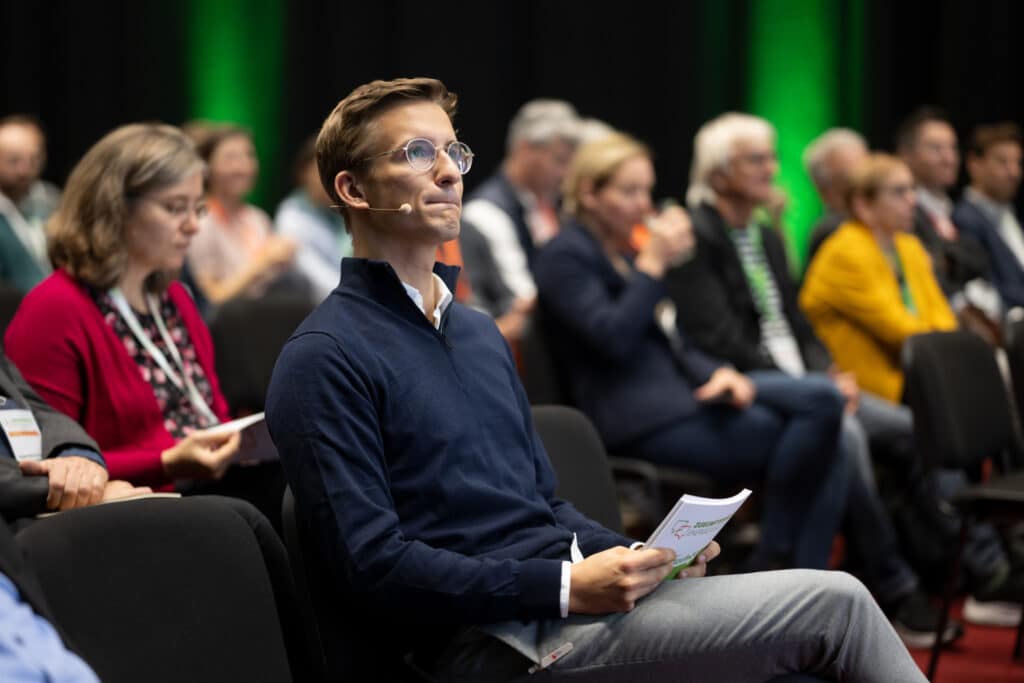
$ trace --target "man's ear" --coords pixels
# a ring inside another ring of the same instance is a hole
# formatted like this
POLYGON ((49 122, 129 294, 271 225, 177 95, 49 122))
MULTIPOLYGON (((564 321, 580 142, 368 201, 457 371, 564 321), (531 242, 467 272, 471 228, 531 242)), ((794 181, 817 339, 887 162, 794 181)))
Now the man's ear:
POLYGON ((366 209, 369 205, 363 193, 358 181, 350 171, 343 170, 336 175, 334 181, 335 190, 342 203, 347 206, 358 209, 366 209))

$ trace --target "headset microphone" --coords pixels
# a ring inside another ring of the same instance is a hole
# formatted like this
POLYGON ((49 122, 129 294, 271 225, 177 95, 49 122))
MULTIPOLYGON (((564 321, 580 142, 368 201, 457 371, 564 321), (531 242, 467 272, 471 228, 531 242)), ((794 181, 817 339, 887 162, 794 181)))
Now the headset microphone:
POLYGON ((397 212, 403 214, 412 214, 412 206, 408 203, 404 203, 396 208, 377 208, 366 206, 365 210, 381 212, 397 212))
POLYGON ((396 208, 377 208, 366 206, 368 207, 356 207, 348 205, 332 205, 330 208, 338 209, 345 208, 360 210, 364 210, 380 212, 396 212, 407 215, 413 212, 412 206, 408 203, 404 203, 396 208))

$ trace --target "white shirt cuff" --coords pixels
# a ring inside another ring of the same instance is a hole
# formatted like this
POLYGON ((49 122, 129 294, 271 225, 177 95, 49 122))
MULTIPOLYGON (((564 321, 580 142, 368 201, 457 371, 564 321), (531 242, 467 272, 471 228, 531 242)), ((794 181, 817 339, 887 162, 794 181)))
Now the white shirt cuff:
POLYGON ((571 567, 572 563, 568 561, 562 561, 561 583, 559 599, 560 603, 560 613, 562 618, 567 618, 569 613, 569 603, 571 576, 571 567))

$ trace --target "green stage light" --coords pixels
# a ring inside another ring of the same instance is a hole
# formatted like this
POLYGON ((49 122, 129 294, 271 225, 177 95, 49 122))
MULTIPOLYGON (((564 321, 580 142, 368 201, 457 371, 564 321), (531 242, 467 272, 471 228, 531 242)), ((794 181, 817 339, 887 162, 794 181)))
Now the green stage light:
MULTIPOLYGON (((263 169, 275 169, 279 162, 278 140, 281 121, 282 82, 284 52, 283 45, 285 8, 282 0, 192 0, 189 4, 188 37, 190 117, 194 119, 235 122, 251 129, 263 169)), ((269 199, 269 174, 264 171, 250 199, 264 206, 269 199)))
POLYGON ((770 121, 777 127, 780 167, 779 184, 789 199, 783 218, 793 265, 802 268, 810 229, 824 210, 802 165, 802 151, 808 143, 827 128, 842 124, 858 126, 862 107, 862 95, 864 6, 861 0, 754 0, 750 3, 747 108, 770 121))

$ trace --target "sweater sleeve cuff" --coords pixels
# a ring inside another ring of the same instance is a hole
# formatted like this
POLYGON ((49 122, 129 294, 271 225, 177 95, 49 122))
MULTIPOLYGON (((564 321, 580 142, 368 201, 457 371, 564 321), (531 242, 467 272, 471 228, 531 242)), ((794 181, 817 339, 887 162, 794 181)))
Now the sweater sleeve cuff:
POLYGON ((534 558, 522 561, 518 578, 518 585, 522 608, 525 615, 535 618, 555 618, 561 615, 560 600, 563 562, 559 560, 534 558))
POLYGON ((106 469, 106 463, 100 454, 94 450, 81 447, 67 447, 57 452, 53 457, 62 457, 75 456, 84 458, 97 464, 106 469))

